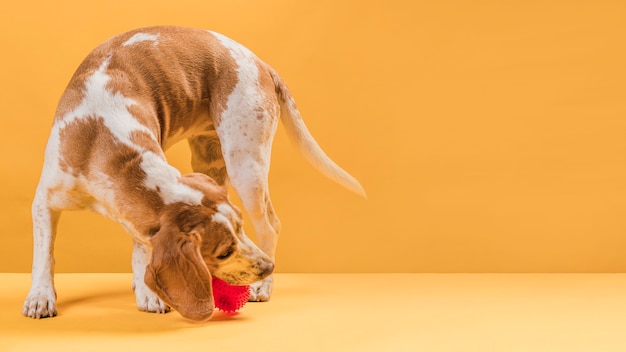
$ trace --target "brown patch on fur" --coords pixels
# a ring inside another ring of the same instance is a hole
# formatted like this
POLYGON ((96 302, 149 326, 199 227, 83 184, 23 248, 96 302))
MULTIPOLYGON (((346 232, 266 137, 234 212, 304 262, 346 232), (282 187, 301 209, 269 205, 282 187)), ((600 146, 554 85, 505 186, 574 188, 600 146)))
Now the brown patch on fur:
POLYGON ((137 145, 141 146, 145 149, 157 155, 163 156, 163 152, 158 143, 153 136, 148 133, 143 131, 139 131, 135 130, 130 133, 130 138, 131 142, 137 145))
POLYGON ((75 120, 60 130, 60 147, 61 155, 60 162, 61 168, 65 173, 70 173, 76 177, 80 175, 88 175, 91 168, 95 167, 100 156, 96 152, 100 146, 107 146, 115 143, 114 139, 111 133, 102 123, 101 118, 91 117, 75 120))
MULTIPOLYGON (((262 88, 259 90, 265 93, 268 92, 275 92, 277 88, 276 89, 274 78, 272 74, 272 69, 268 65, 261 61, 257 59, 257 65, 259 73, 259 84, 262 88)), ((280 107, 277 94, 265 94, 263 97, 263 104, 262 106, 269 110, 265 112, 272 118, 278 118, 280 115, 280 107)))
POLYGON ((110 177, 113 181, 113 187, 117 188, 115 192, 116 199, 115 200, 117 209, 130 221, 135 225, 140 233, 146 234, 157 225, 159 215, 164 204, 158 190, 149 189, 144 186, 144 181, 147 176, 141 165, 142 161, 142 155, 137 151, 129 147, 120 144, 116 157, 109 160, 108 167, 110 177))
POLYGON ((84 85, 84 81, 78 79, 71 81, 71 86, 67 87, 59 102, 57 106, 57 110, 55 115, 56 119, 60 119, 64 117, 73 110, 80 104, 84 97, 84 92, 81 87, 84 85))
MULTIPOLYGON (((162 148, 160 148, 161 140, 161 130, 158 118, 156 113, 153 109, 150 104, 146 103, 143 99, 139 100, 136 100, 137 104, 132 105, 125 107, 128 111, 134 118, 151 131, 152 131, 153 135, 157 140, 150 136, 151 141, 150 144, 150 148, 156 147, 161 151, 157 154, 162 154, 162 148)), ((138 144, 143 146, 145 144, 138 144)))
POLYGON ((209 106, 209 110, 215 124, 218 125, 221 121, 222 113, 226 110, 227 106, 228 98, 232 93, 238 81, 238 67, 236 62, 232 57, 228 49, 224 47, 216 37, 209 33, 211 37, 210 44, 215 50, 211 60, 212 74, 209 78, 212 86, 211 91, 213 97, 209 106))

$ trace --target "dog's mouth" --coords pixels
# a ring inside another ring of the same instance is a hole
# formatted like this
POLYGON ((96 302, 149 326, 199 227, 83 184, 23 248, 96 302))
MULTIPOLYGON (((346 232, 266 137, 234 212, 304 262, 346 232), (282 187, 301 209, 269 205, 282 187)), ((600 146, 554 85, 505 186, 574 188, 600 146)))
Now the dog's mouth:
POLYGON ((262 266, 263 267, 252 268, 249 270, 230 272, 225 272, 219 269, 211 274, 231 285, 239 286, 243 286, 250 285, 254 283, 264 279, 273 273, 274 269, 274 262, 269 263, 262 266))

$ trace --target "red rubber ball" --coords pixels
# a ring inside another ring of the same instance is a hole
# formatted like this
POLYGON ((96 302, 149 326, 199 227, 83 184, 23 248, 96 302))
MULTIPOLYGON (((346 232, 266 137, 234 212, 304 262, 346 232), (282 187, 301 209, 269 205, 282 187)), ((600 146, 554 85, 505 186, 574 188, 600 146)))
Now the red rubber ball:
POLYGON ((231 285, 220 279, 212 276, 213 295, 215 307, 228 314, 233 314, 244 306, 248 301, 250 294, 249 286, 239 286, 231 285))

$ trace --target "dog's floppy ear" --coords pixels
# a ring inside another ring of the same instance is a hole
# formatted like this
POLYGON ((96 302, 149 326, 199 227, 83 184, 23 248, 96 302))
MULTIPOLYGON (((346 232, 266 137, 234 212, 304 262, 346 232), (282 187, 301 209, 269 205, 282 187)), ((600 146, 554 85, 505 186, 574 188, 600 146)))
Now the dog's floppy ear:
POLYGON ((153 247, 151 260, 146 269, 144 280, 146 284, 153 292, 170 306, 176 310, 184 317, 192 320, 201 321, 210 319, 214 310, 214 303, 211 284, 212 280, 210 273, 200 254, 201 237, 195 230, 185 234, 174 223, 170 223, 154 235, 151 240, 153 247))

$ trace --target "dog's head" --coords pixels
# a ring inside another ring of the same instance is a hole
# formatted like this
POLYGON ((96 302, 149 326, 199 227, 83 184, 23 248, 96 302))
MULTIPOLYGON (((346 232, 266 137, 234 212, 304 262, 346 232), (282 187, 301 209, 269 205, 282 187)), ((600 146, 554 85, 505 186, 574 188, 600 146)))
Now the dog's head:
POLYGON ((167 205, 161 215, 160 227, 151 239, 153 249, 150 263, 146 267, 145 281, 148 287, 167 303, 185 317, 195 320, 208 320, 212 315, 214 307, 211 282, 212 274, 232 285, 248 285, 267 277, 273 270, 274 265, 271 259, 256 246, 245 234, 242 227, 241 212, 229 202, 224 189, 207 176, 198 174, 183 176, 183 182, 190 186, 203 192, 205 196, 202 205, 190 205, 179 203, 167 205))

